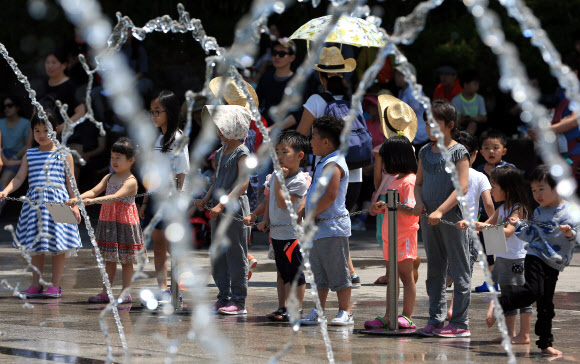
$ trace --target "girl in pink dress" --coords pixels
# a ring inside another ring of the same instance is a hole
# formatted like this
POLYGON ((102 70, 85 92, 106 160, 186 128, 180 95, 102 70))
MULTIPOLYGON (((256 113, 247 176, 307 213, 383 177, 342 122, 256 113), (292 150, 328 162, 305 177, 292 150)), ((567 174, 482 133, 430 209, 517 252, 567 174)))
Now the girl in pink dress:
MULTIPOLYGON (((122 275, 123 289, 130 287, 133 274, 133 264, 137 262, 137 255, 140 251, 145 249, 143 239, 138 212, 133 195, 137 194, 138 184, 131 171, 135 158, 136 151, 133 143, 127 138, 121 138, 112 146, 111 155, 111 166, 115 172, 104 177, 99 184, 92 189, 82 194, 81 198, 85 205, 102 204, 96 234, 96 240, 101 254, 106 264, 106 271, 112 286, 116 273, 118 262, 122 267, 122 275), (106 191, 104 196, 98 197, 103 191, 106 191), (113 201, 106 200, 120 198, 113 201)), ((95 296, 89 298, 89 303, 108 303, 109 299, 104 286, 102 291, 95 296)), ((132 299, 130 295, 126 295, 121 303, 130 303, 132 299)), ((68 200, 67 204, 72 205, 77 204, 77 198, 68 200)), ((145 250, 143 256, 147 257, 145 250)))

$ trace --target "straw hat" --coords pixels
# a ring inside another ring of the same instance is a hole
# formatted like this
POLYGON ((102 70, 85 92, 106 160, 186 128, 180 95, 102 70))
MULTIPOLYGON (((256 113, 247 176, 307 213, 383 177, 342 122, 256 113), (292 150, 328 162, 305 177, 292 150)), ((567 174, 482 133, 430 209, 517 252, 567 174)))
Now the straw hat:
POLYGON ((316 70, 321 72, 330 73, 345 73, 352 72, 356 67, 356 61, 352 58, 344 59, 339 48, 335 47, 331 47, 327 48, 323 48, 319 57, 318 64, 313 68, 316 70))
MULTIPOLYGON (((228 77, 224 86, 223 84, 223 77, 216 77, 210 81, 209 86, 210 89, 216 98, 222 95, 228 105, 236 105, 248 108, 249 110, 249 104, 246 99, 241 89, 237 87, 232 78, 228 77), (221 89, 223 85, 224 87, 223 94, 221 89)), ((253 87, 249 83, 244 81, 251 96, 257 108, 259 106, 259 102, 258 97, 253 87)))
POLYGON ((247 137, 251 121, 251 116, 249 111, 244 107, 237 105, 205 105, 202 110, 202 120, 204 124, 210 120, 212 120, 225 138, 232 140, 240 140, 247 137))
POLYGON ((409 105, 393 96, 389 95, 381 95, 378 97, 379 115, 383 134, 387 139, 394 136, 400 135, 404 135, 412 142, 415 137, 417 130, 417 118, 415 113, 409 105))

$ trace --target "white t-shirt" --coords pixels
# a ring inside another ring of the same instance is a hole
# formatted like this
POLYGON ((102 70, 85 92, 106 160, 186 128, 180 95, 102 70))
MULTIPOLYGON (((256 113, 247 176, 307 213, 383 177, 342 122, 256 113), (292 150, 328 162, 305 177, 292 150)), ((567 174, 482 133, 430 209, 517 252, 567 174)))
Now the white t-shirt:
POLYGON ((186 145, 177 157, 172 161, 172 153, 177 144, 177 139, 181 137, 182 133, 179 131, 175 135, 176 139, 165 153, 161 152, 163 145, 163 135, 159 135, 154 146, 154 164, 157 174, 161 178, 160 183, 153 183, 149 191, 153 191, 158 189, 160 185, 164 185, 168 180, 174 180, 176 175, 183 174, 187 174, 189 171, 189 157, 188 146, 186 145))
POLYGON ((481 194, 485 191, 491 190, 491 186, 489 181, 483 172, 479 172, 472 168, 469 168, 468 186, 468 190, 465 196, 469 209, 471 215, 473 220, 477 222, 479 211, 479 203, 481 194))
MULTIPOLYGON (((526 255, 525 247, 528 243, 520 239, 514 234, 506 240, 508 252, 503 254, 498 254, 497 257, 508 259, 524 259, 526 255)), ((512 208, 507 211, 504 209, 504 205, 501 205, 498 209, 498 218, 497 222, 499 223, 503 222, 508 219, 510 215, 514 208, 512 208)))
MULTIPOLYGON (((319 94, 314 94, 309 97, 305 104, 303 106, 316 118, 326 115, 325 114, 327 103, 319 94)), ((362 168, 357 168, 359 169, 349 170, 349 183, 362 182, 362 168)), ((335 100, 342 100, 344 96, 340 95, 332 95, 335 100)), ((358 105, 358 110, 362 110, 361 104, 358 105)), ((321 158, 317 157, 316 162, 321 158)))

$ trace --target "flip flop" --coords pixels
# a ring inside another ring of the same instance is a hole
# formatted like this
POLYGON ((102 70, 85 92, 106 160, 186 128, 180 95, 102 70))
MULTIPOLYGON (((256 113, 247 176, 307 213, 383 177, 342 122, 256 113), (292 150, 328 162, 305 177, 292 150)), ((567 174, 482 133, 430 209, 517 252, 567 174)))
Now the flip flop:
POLYGON ((371 321, 366 321, 364 325, 365 329, 387 329, 388 327, 388 322, 383 319, 382 317, 378 316, 373 320, 371 321))
POLYGON ((375 280, 374 283, 374 284, 381 285, 387 285, 388 283, 388 278, 385 276, 381 276, 375 280))

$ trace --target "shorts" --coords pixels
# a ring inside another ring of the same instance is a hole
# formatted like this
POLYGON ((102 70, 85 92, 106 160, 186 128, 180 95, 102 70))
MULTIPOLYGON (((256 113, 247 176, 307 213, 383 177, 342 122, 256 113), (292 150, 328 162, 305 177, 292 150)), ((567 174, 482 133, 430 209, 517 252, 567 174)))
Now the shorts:
MULTIPOLYGON (((298 239, 284 240, 271 239, 272 241, 272 246, 274 250, 274 258, 276 263, 276 267, 284 283, 292 283, 299 271, 302 264, 303 260, 298 239)), ((298 287, 306 283, 304 273, 300 271, 300 275, 298 278, 298 287)))
MULTIPOLYGON (((397 261, 399 262, 407 259, 411 259, 415 260, 417 256, 417 233, 414 233, 414 239, 413 236, 401 237, 397 239, 397 261)), ((387 262, 389 259, 389 246, 388 239, 383 239, 383 245, 382 243, 383 253, 383 257, 387 262)))
POLYGON ((522 286, 525 284, 524 267, 524 258, 520 259, 509 259, 498 257, 496 257, 494 266, 492 272, 492 278, 494 282, 503 285, 522 286))
MULTIPOLYGON (((146 206, 145 215, 144 219, 143 219, 141 224, 144 230, 147 227, 153 218, 156 212, 153 211, 153 202, 151 198, 151 196, 146 206)), ((162 218, 154 227, 156 229, 163 230, 166 228, 166 224, 162 218)))
POLYGON ((331 237, 327 238, 322 238, 314 241, 310 254, 310 261, 315 282, 318 289, 329 289, 333 291, 339 291, 347 288, 352 287, 350 272, 348 266, 349 246, 348 237, 331 237))

